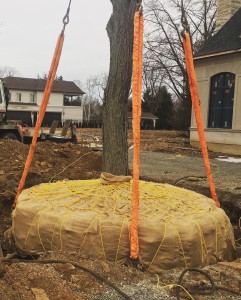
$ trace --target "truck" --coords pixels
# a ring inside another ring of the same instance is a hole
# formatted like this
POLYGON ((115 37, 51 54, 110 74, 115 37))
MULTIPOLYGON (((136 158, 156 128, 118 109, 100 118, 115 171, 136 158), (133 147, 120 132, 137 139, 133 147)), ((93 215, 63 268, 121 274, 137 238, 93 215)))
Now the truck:
POLYGON ((16 124, 7 120, 7 111, 9 98, 8 91, 8 90, 1 79, 0 82, 0 138, 10 139, 17 140, 21 142, 25 141, 24 140, 24 134, 25 130, 20 124, 16 124))

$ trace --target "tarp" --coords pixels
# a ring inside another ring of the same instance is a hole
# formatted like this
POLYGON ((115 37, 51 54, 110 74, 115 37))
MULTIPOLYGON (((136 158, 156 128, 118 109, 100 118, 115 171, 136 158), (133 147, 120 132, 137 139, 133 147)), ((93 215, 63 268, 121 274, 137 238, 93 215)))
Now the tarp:
MULTIPOLYGON (((117 263, 124 262, 129 256, 130 247, 129 230, 131 219, 131 202, 132 182, 125 182, 118 184, 102 184, 100 180, 88 180, 86 181, 66 181, 39 185, 25 190, 20 195, 15 209, 12 214, 12 227, 7 233, 20 254, 25 255, 42 254, 47 251, 76 251, 82 256, 104 260, 113 261, 117 263)), ((233 230, 228 217, 222 209, 218 208, 213 200, 194 192, 169 185, 140 181, 139 235, 140 251, 140 258, 143 265, 151 271, 158 273, 165 269, 181 267, 194 267, 198 268, 224 260, 231 260, 234 247, 234 241, 233 230)))

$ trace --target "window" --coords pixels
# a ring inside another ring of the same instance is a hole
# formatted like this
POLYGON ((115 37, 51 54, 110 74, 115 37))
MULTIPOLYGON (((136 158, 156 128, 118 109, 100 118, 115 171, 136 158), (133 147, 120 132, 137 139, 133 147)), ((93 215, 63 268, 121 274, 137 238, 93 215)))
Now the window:
POLYGON ((33 103, 35 102, 35 97, 34 93, 30 93, 30 102, 33 103))
POLYGON ((21 93, 17 93, 16 95, 17 97, 17 101, 20 102, 21 102, 21 93))
POLYGON ((235 79, 235 75, 232 73, 221 73, 214 75, 211 79, 210 98, 209 113, 208 128, 232 128, 233 106, 234 99, 235 79))
POLYGON ((81 97, 79 96, 74 96, 64 95, 64 106, 81 106, 81 97))

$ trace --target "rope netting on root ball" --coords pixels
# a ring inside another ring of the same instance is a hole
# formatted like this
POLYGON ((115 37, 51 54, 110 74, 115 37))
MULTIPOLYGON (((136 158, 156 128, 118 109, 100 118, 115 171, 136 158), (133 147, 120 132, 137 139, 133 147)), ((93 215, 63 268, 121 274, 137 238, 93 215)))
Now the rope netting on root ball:
MULTIPOLYGON (((12 216, 12 227, 7 233, 21 255, 34 255, 42 254, 47 251, 76 251, 82 256, 121 263, 127 260, 130 250, 130 237, 132 186, 132 182, 118 182, 119 179, 107 183, 97 179, 98 180, 66 181, 43 184, 24 190, 20 195, 15 209, 12 216)), ((233 230, 228 217, 223 210, 217 207, 213 200, 197 193, 166 184, 162 184, 140 181, 139 234, 139 243, 140 247, 139 256, 141 262, 145 268, 157 273, 165 269, 180 267, 202 267, 223 260, 231 260, 234 248, 234 241, 233 230)))

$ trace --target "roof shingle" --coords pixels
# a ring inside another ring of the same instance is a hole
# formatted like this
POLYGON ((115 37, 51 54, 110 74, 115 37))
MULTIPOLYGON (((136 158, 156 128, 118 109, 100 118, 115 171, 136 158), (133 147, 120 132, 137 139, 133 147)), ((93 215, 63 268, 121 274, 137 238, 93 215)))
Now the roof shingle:
MULTIPOLYGON (((42 79, 23 78, 21 77, 7 77, 2 80, 6 83, 8 89, 22 90, 39 91, 44 91, 44 89, 46 84, 46 80, 42 79)), ((54 83, 53 87, 52 92, 58 92, 66 94, 79 95, 85 94, 84 93, 73 81, 55 80, 54 83)))
MULTIPOLYGON (((142 112, 141 117, 141 119, 156 119, 156 120, 160 118, 157 117, 153 114, 149 112, 142 112)), ((132 112, 128 112, 128 119, 132 118, 132 112)))
POLYGON ((195 58, 202 56, 221 53, 231 51, 236 51, 241 50, 241 7, 225 24, 204 46, 202 49, 195 54, 195 58))

